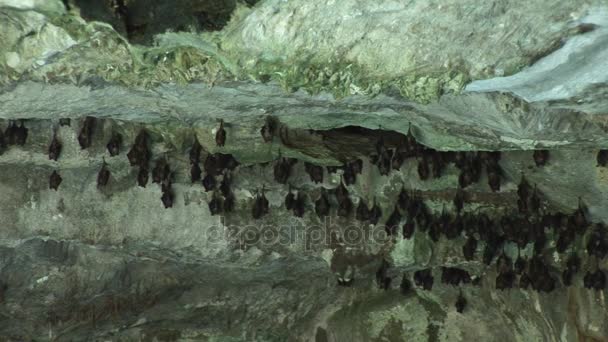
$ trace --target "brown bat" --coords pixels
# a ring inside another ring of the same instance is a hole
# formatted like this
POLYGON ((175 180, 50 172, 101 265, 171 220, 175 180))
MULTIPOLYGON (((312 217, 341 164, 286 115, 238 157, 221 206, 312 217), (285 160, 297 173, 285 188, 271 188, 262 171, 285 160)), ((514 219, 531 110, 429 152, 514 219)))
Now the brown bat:
POLYGON ((226 137, 226 132, 224 128, 224 121, 222 120, 220 120, 220 125, 216 133, 215 139, 217 147, 222 147, 225 145, 226 137))
POLYGON ((49 182, 49 188, 55 190, 57 190, 62 181, 62 178, 56 170, 50 175, 49 182))
POLYGON ((59 141, 57 137, 56 132, 54 132, 52 141, 51 142, 48 149, 48 155, 50 160, 54 160, 57 161, 57 160, 60 155, 62 149, 62 145, 60 141, 59 141))
POLYGON ((106 186, 109 180, 111 173, 110 171, 107 167, 105 160, 104 160, 101 168, 99 172, 98 171, 97 183, 97 187, 100 188, 106 186))
POLYGON ((92 140, 92 136, 96 122, 96 119, 93 117, 87 116, 84 121, 80 132, 78 136, 78 141, 82 149, 85 149, 91 146, 92 140))

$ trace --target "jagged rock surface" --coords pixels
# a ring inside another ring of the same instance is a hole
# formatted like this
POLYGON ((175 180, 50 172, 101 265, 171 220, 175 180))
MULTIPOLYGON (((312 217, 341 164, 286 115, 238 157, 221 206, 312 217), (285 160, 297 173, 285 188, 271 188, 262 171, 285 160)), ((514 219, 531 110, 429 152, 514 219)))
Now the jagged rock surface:
MULTIPOLYGON (((417 173, 418 160, 411 159, 386 176, 368 158, 378 139, 407 133, 410 125, 418 142, 441 151, 502 150, 503 182, 499 193, 489 191, 485 171, 480 181, 466 189, 470 197, 464 212, 486 211, 492 215, 517 210, 517 185, 522 173, 543 192, 544 209, 574 212, 581 196, 594 223, 608 220, 608 169, 596 166, 597 151, 608 146, 606 130, 606 9, 598 2, 447 1, 440 4, 414 5, 387 0, 376 3, 358 0, 309 2, 251 1, 215 10, 222 16, 233 9, 232 19, 223 30, 211 33, 194 21, 192 32, 170 32, 154 36, 155 45, 133 45, 168 27, 164 20, 141 36, 122 37, 128 27, 83 21, 86 11, 73 1, 68 12, 61 1, 0 1, 0 129, 4 132, 10 119, 24 119, 29 132, 25 146, 9 146, 0 155, 0 337, 5 340, 24 340, 381 341, 413 340, 446 341, 498 340, 505 341, 603 341, 608 335, 606 292, 584 289, 581 271, 570 288, 560 285, 550 294, 521 289, 495 290, 496 268, 462 258, 463 237, 435 242, 418 230, 411 239, 386 239, 382 225, 388 219, 401 188, 418 189, 434 214, 450 207, 458 185, 458 170, 450 163, 440 178, 422 182, 417 173), (334 166, 355 158, 363 158, 363 172, 348 189, 355 209, 361 200, 378 203, 384 213, 377 228, 336 214, 334 197, 329 221, 319 219, 313 209, 321 188, 335 189, 342 175, 325 172, 322 184, 311 183, 302 161, 334 166), (188 152, 196 137, 209 153, 231 153, 241 164, 233 173, 234 213, 212 216, 208 204, 214 195, 190 181, 188 152), (174 171, 173 208, 163 208, 160 185, 136 186, 137 171, 125 156, 142 127, 150 134, 153 159, 166 158, 174 171), (305 195, 305 214, 299 219, 284 207, 288 187, 273 180, 273 163, 279 156, 298 158, 288 184, 305 195), (482 281, 461 287, 469 306, 459 314, 454 305, 460 289, 439 283, 441 266, 461 267, 482 281), (404 296, 399 291, 401 274, 431 267, 436 280, 432 292, 416 288, 404 296), (98 117, 91 147, 81 150, 77 136, 85 116, 98 117), (263 188, 270 205, 270 213, 257 221, 250 218, 253 198, 263 188), (374 277, 382 258, 390 260, 390 290, 379 290, 374 277), (279 120, 282 130, 270 143, 263 142, 260 129, 269 115, 279 120), (55 131, 64 148, 58 161, 49 160, 46 151, 55 131), (121 154, 110 157, 105 147, 113 132, 122 133, 121 154), (530 149, 550 148, 549 164, 537 168, 530 149), (214 138, 221 118, 226 122, 227 145, 217 148, 214 138), (105 162, 112 174, 107 187, 97 188, 97 173, 105 162), (63 179, 57 190, 49 189, 49 176, 56 169, 63 179), (353 287, 338 287, 337 278, 354 278, 353 287), (70 126, 59 125, 59 118, 72 118, 70 126)), ((567 257, 550 242, 543 251, 555 275, 567 257)), ((587 266, 586 235, 573 243, 587 266)), ((515 259, 518 247, 508 242, 504 251, 515 259)), ((181 1, 174 10, 178 14, 190 1, 181 1)), ((597 266, 608 269, 605 258, 597 266)))

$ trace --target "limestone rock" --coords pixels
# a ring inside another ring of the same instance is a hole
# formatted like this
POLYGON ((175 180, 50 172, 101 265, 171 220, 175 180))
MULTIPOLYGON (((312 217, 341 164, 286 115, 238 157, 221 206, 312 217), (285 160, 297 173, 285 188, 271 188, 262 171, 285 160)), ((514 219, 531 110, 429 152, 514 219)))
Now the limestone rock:
POLYGON ((344 0, 340 1, 111 1, 92 3, 77 1, 0 1, 0 340, 317 341, 554 341, 607 340, 608 330, 605 290, 587 289, 584 279, 585 272, 608 269, 608 261, 601 252, 608 213, 608 170, 597 161, 598 150, 608 148, 606 129, 607 9, 601 1, 521 1, 517 0, 417 2, 344 0), (500 269, 519 256, 542 258, 542 269, 556 281, 553 291, 541 292, 528 288, 496 289, 500 269), (452 204, 464 170, 461 157, 480 167, 479 177, 464 189, 463 216, 488 215, 492 225, 480 229, 456 214, 452 204), (584 228, 577 227, 576 216, 559 217, 541 227, 547 241, 535 250, 533 242, 520 247, 512 231, 523 232, 552 213, 572 214, 584 210, 584 228), (424 227, 417 221, 413 236, 404 240, 400 232, 412 209, 398 206, 401 191, 424 202, 431 221, 424 227), (517 188, 523 175, 540 196, 540 213, 524 213, 517 188), (146 133, 149 164, 132 166, 126 155, 143 129, 146 133), (493 192, 488 183, 489 161, 475 151, 499 151, 500 189, 493 192), (206 177, 213 166, 217 189, 206 191, 200 181, 191 182, 191 163, 198 162, 206 177), (445 267, 467 271, 471 281, 456 287, 440 281, 445 267), (361 202, 382 212, 378 225, 356 220, 354 212, 361 202), (138 184, 138 176, 151 174, 157 160, 166 161, 169 171, 159 183, 138 184), (569 287, 563 284, 560 277, 572 252, 583 260, 569 287), (463 220, 462 231, 450 240, 445 232, 433 233, 442 214, 451 216, 448 229, 463 220), (281 157, 291 161, 286 185, 274 180, 274 164, 281 157), (94 118, 90 146, 81 147, 79 139, 85 117, 94 118), (502 239, 488 265, 482 261, 485 249, 493 243, 487 232, 495 232, 502 239), (253 202, 264 194, 269 212, 258 219, 252 219, 253 202), (415 273, 426 269, 435 281, 430 291, 415 283, 415 273), (285 208, 288 192, 298 196, 304 209, 300 216, 285 208), (473 260, 466 260, 461 249, 470 236, 479 240, 473 260), (323 166, 323 181, 313 183, 304 162, 323 166), (315 213, 315 202, 324 193, 331 208, 328 217, 315 213), (387 236, 386 222, 396 209, 400 214, 395 236, 387 236), (24 145, 14 144, 10 126, 28 129, 24 145), (47 150, 54 136, 62 143, 61 156, 50 160, 47 150), (541 167, 532 159, 534 149, 548 149, 548 161, 541 167), (378 160, 398 151, 404 160, 389 159, 389 171, 381 172, 378 160), (218 205, 233 202, 232 210, 214 216, 210 201, 218 205), (215 137, 222 119, 226 133, 226 146, 217 146, 215 137), (98 188, 97 177, 102 166, 111 172, 107 185, 98 188), (119 133, 118 156, 108 152, 107 143, 119 133), (576 227, 574 237, 562 252, 560 238, 576 227), (63 181, 51 190, 49 176, 55 171, 63 181), (160 198, 170 190, 173 205, 166 209, 160 198), (189 153, 196 139, 201 146, 198 160, 189 153), (429 178, 421 179, 420 164, 429 163, 429 178), (459 295, 467 301, 461 313, 455 307, 459 295), (351 207, 341 207, 341 196, 347 192, 351 207), (218 167, 216 156, 231 167, 218 167), (342 166, 353 161, 357 170, 342 166), (416 148, 403 143, 414 139, 416 148))

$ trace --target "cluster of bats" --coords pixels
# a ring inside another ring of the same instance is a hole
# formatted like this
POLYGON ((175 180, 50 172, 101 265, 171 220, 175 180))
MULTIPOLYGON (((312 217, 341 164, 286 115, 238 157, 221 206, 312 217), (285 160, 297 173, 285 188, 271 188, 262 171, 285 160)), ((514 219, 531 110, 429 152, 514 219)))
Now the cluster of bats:
MULTIPOLYGON (((548 212, 544 210, 541 191, 530 185, 523 174, 518 186, 517 211, 493 219, 483 213, 463 212, 467 198, 466 187, 479 181, 485 168, 489 187, 494 192, 499 191, 503 174, 499 164, 501 152, 441 152, 419 144, 410 129, 395 146, 388 146, 382 138, 378 139, 370 159, 382 175, 398 170, 408 157, 418 160, 417 172, 420 179, 439 178, 447 165, 452 162, 459 170, 458 187, 453 200, 454 211, 443 210, 439 215, 430 212, 418 191, 402 189, 394 207, 385 223, 386 234, 395 239, 401 234, 403 239, 410 239, 416 231, 426 232, 433 241, 438 241, 442 235, 451 240, 463 236, 466 240, 462 248, 464 258, 471 261, 475 258, 480 240, 485 243, 481 258, 485 264, 490 265, 496 257, 497 276, 495 282, 497 290, 517 287, 549 292, 555 288, 557 280, 544 260, 542 252, 549 239, 547 235, 554 235, 557 252, 570 254, 560 278, 565 286, 570 285, 574 276, 581 270, 581 260, 570 247, 577 238, 587 237, 586 250, 590 257, 590 265, 583 281, 586 288, 604 289, 606 285, 605 274, 598 268, 598 261, 608 255, 608 240, 604 224, 597 224, 586 234, 592 225, 587 220, 585 207, 581 201, 575 213, 548 212), (525 249, 528 244, 533 244, 534 255, 528 259, 519 255, 514 263, 502 250, 507 242, 516 243, 519 249, 525 249)), ((355 208, 347 187, 355 183, 363 168, 363 160, 357 159, 346 162, 341 166, 326 166, 327 173, 342 172, 340 184, 334 189, 321 188, 318 196, 310 206, 304 191, 292 189, 291 185, 284 201, 286 209, 292 211, 294 216, 302 217, 308 207, 314 207, 315 214, 321 218, 330 215, 332 207, 339 217, 354 217, 359 221, 376 225, 382 217, 382 210, 374 199, 372 205, 361 197, 355 208)), ((234 211, 236 199, 231 187, 233 170, 240 164, 229 154, 206 152, 196 138, 189 154, 191 181, 202 183, 206 192, 214 192, 208 206, 213 215, 234 211), (201 158, 203 151, 207 157, 201 158)), ((146 131, 141 129, 127 155, 130 165, 138 168, 137 183, 144 188, 148 184, 152 157, 150 139, 146 131)), ((161 200, 166 209, 173 206, 174 196, 171 184, 174 176, 166 157, 155 160, 151 173, 153 182, 160 184, 162 191, 161 200)), ((21 146, 26 143, 28 131, 22 120, 11 120, 4 132, 0 131, 0 155, 9 144, 21 146)), ((274 162, 273 173, 275 181, 287 185, 297 159, 281 157, 274 162)), ((83 150, 90 146, 97 119, 89 116, 83 120, 77 140, 83 150)), ((442 281, 454 285, 470 283, 471 278, 466 271, 453 268, 443 268, 442 281)), ((258 219, 269 213, 269 203, 262 188, 256 191, 251 212, 253 218, 258 219)), ((429 291, 433 285, 433 277, 430 269, 414 272, 414 284, 429 291)), ((324 167, 306 162, 303 167, 313 183, 323 183, 324 167)), ((387 275, 390 264, 384 259, 375 277, 379 286, 387 290, 392 280, 387 275)), ((119 156, 123 140, 119 133, 113 133, 106 146, 109 156, 119 156)), ((271 142, 277 133, 277 123, 267 119, 260 132, 264 142, 271 142)), ((48 148, 48 159, 56 160, 61 156, 62 145, 55 132, 48 148)), ((111 174, 104 160, 97 178, 97 187, 107 186, 111 174)), ((535 164, 540 168, 549 162, 548 150, 535 150, 533 156, 535 164)), ((227 137, 224 122, 220 121, 215 137, 216 146, 221 147, 225 145, 227 137)), ((63 179, 55 169, 49 177, 49 188, 57 190, 63 179)), ((598 166, 608 166, 608 150, 600 150, 597 156, 598 166)), ((413 285, 405 274, 401 284, 402 291, 406 292, 413 285)), ((456 306, 462 311, 467 302, 460 294, 456 306)), ((352 281, 339 283, 346 286, 352 285, 352 281)), ((68 120, 62 119, 61 125, 69 124, 68 120)))
MULTIPOLYGON (((482 213, 462 212, 467 199, 467 194, 461 187, 457 190, 453 199, 454 215, 444 209, 440 215, 432 215, 416 191, 408 193, 404 188, 399 194, 393 211, 386 222, 385 229, 389 236, 398 237, 400 231, 402 239, 411 239, 416 229, 428 234, 435 243, 442 236, 449 240, 464 237, 466 241, 461 248, 465 260, 472 261, 476 257, 479 241, 485 242, 481 257, 483 264, 490 265, 496 259, 496 270, 495 287, 500 290, 513 288, 530 289, 542 292, 551 292, 558 286, 559 278, 564 286, 571 286, 574 277, 581 269, 581 260, 572 244, 579 238, 585 247, 589 260, 583 280, 583 285, 588 289, 602 290, 606 288, 606 275, 598 266, 599 261, 608 256, 608 242, 607 227, 601 223, 591 224, 587 218, 587 209, 580 199, 578 208, 572 213, 548 212, 543 205, 542 195, 536 186, 532 187, 523 174, 517 189, 517 211, 506 214, 494 219, 482 213), (561 273, 546 262, 544 252, 546 247, 550 242, 549 236, 553 237, 553 242, 558 253, 565 254, 565 264, 561 273), (506 243, 512 243, 518 246, 518 258, 514 261, 503 251, 506 243), (528 258, 522 256, 520 251, 526 249, 531 244, 532 256, 528 258), (402 220, 402 211, 408 219, 402 220)), ((467 284, 471 282, 471 277, 464 269, 442 267, 442 282, 451 285, 467 284)), ((414 284, 425 290, 432 290, 433 280, 431 268, 414 272, 414 284)), ((390 288, 391 278, 387 275, 390 265, 384 258, 375 276, 378 287, 385 290, 390 288)), ((400 288, 405 295, 413 287, 408 275, 404 273, 400 288)), ((456 310, 462 313, 467 303, 461 292, 456 302, 456 310)), ((547 160, 547 154, 539 154, 543 157, 534 156, 537 166, 542 166, 547 160)), ((496 165, 500 155, 495 153, 488 165, 496 165)), ((352 281, 347 283, 339 282, 339 285, 352 286, 352 281)), ((472 284, 479 283, 479 277, 472 284)), ((598 166, 602 164, 598 156, 598 166)))
MULTIPOLYGON (((214 190, 214 195, 208 206, 213 214, 232 211, 234 207, 235 197, 231 189, 230 171, 235 169, 238 163, 231 155, 218 153, 213 154, 209 153, 204 161, 205 176, 202 183, 206 191, 214 190), (217 187, 217 178, 220 174, 223 179, 217 187)), ((150 167, 152 156, 150 149, 150 139, 146 131, 142 129, 136 137, 132 147, 127 154, 130 165, 138 168, 137 180, 138 186, 145 187, 149 183, 150 167)), ((161 200, 166 209, 173 206, 174 194, 171 186, 174 175, 165 156, 156 160, 151 172, 153 183, 161 184, 162 194, 161 200)), ((4 132, 0 130, 0 155, 10 145, 22 146, 27 142, 28 130, 25 126, 23 120, 11 120, 4 132)), ((98 120, 93 117, 87 117, 83 120, 77 139, 82 150, 91 147, 93 133, 98 120)), ((200 155, 203 149, 196 139, 190 152, 191 174, 192 182, 201 181, 200 155)), ((109 155, 113 157, 119 155, 123 139, 119 133, 113 132, 106 146, 109 155)), ((48 156, 50 160, 57 161, 61 154, 63 145, 58 138, 55 130, 51 141, 48 147, 48 156)), ((97 178, 97 187, 101 188, 107 185, 110 179, 111 173, 104 159, 97 178)), ((58 171, 54 169, 49 178, 49 188, 57 191, 63 179, 58 171)), ((223 146, 226 138, 226 132, 223 126, 223 121, 220 121, 220 126, 216 134, 216 142, 218 146, 223 146)), ((70 119, 60 119, 60 125, 70 125, 70 119)))
MULTIPOLYGON (((560 212, 550 213, 544 210, 541 191, 529 184, 523 174, 518 187, 517 211, 492 219, 485 214, 462 212, 467 199, 466 187, 479 181, 482 172, 485 167, 489 188, 495 192, 500 190, 502 173, 499 163, 501 152, 440 152, 418 144, 410 131, 396 148, 390 149, 379 138, 374 155, 370 159, 378 168, 380 174, 389 174, 391 169, 399 169, 406 158, 415 158, 419 161, 417 171, 420 179, 439 178, 447 163, 453 163, 460 171, 458 180, 459 186, 453 200, 454 214, 444 208, 440 215, 433 215, 422 200, 420 192, 401 190, 394 208, 385 223, 386 234, 395 238, 401 233, 403 239, 410 239, 416 230, 427 233, 435 243, 443 236, 450 240, 464 236, 467 240, 462 247, 463 257, 469 261, 474 260, 480 240, 485 244, 481 258, 487 266, 496 260, 497 275, 495 281, 495 288, 502 290, 516 287, 550 293, 556 288, 560 277, 564 286, 571 286, 573 277, 581 270, 581 260, 574 250, 567 251, 577 238, 586 239, 586 250, 590 260, 582 282, 586 288, 600 290, 606 288, 606 278, 604 272, 598 268, 598 262, 608 254, 608 238, 605 225, 599 223, 594 226, 587 221, 586 207, 579 200, 579 207, 575 212, 568 214, 560 212), (543 252, 549 242, 549 236, 554 236, 557 252, 567 253, 566 264, 561 274, 550 267, 543 252), (503 249, 508 242, 516 244, 520 252, 529 245, 533 244, 533 256, 526 258, 519 253, 514 263, 503 249)), ((472 282, 466 270, 443 267, 442 272, 442 282, 456 286, 472 282)), ((415 271, 413 278, 415 285, 425 290, 431 290, 433 283, 432 269, 415 271)), ((376 274, 376 281, 380 289, 389 289, 391 282, 388 272, 390 265, 384 258, 376 274)), ((544 167, 549 162, 549 151, 537 149, 532 156, 537 167, 544 167)), ((413 287, 409 277, 404 273, 400 286, 401 292, 406 293, 413 287)), ((606 166, 608 162, 608 150, 600 150, 597 156, 598 166, 606 166)), ((467 302, 460 292, 455 304, 458 312, 463 312, 467 302)), ((370 211, 361 199, 356 218, 364 221, 368 216, 358 214, 370 211)), ((338 284, 342 286, 352 286, 353 281, 339 279, 338 284)), ((370 223, 375 224, 382 213, 371 215, 370 223)), ((343 191, 343 183, 335 190, 336 196, 343 191)), ((481 281, 477 278, 474 284, 481 281)))
MULTIPOLYGON (((481 257, 483 263, 489 265, 496 259, 496 269, 495 288, 501 290, 513 288, 530 289, 541 292, 551 292, 558 286, 560 276, 563 287, 572 285, 574 276, 581 271, 581 259, 573 248, 568 251, 577 236, 583 240, 589 261, 583 280, 584 287, 601 291, 606 288, 606 275, 598 266, 599 261, 608 256, 608 238, 605 225, 601 224, 592 225, 587 221, 585 208, 581 203, 575 213, 565 214, 560 212, 552 213, 543 213, 540 206, 532 205, 534 212, 521 205, 518 212, 493 220, 483 214, 478 215, 464 214, 466 224, 455 223, 460 215, 461 195, 457 194, 454 203, 457 214, 449 219, 444 211, 439 218, 433 219, 439 226, 443 226, 439 233, 451 240, 464 235, 466 241, 462 247, 463 258, 469 262, 475 259, 479 240, 486 242, 481 257), (560 275, 558 267, 552 267, 545 260, 544 249, 549 242, 547 236, 551 233, 558 238, 555 242, 557 251, 565 255, 563 269, 560 275), (504 246, 509 242, 517 245, 519 251, 532 245, 532 256, 528 259, 519 253, 515 262, 504 252, 504 246), (454 230, 447 226, 459 227, 454 230), (590 229, 589 234, 584 234, 590 229)), ((477 286, 482 278, 472 278, 467 271, 453 267, 442 267, 441 283, 455 286, 472 283, 477 286)), ((414 229, 426 230, 430 236, 432 224, 424 216, 414 216, 413 222, 407 220, 402 227, 402 238, 407 239, 411 238, 414 229), (426 229, 423 228, 425 223, 430 226, 426 229)), ((416 271, 413 276, 415 285, 424 290, 431 290, 434 282, 431 268, 416 271)), ((380 289, 389 290, 392 278, 387 275, 391 264, 383 258, 381 264, 376 273, 376 283, 380 289)), ((541 202, 535 198, 539 192, 534 188, 533 193, 523 178, 518 187, 519 202, 541 202)), ((409 293, 413 286, 408 274, 404 273, 401 280, 400 289, 403 294, 409 293)), ((467 303, 461 291, 455 303, 457 311, 462 313, 467 303)), ((352 286, 352 279, 349 283, 339 282, 339 285, 352 286)), ((420 203, 414 204, 409 205, 420 207, 420 203)), ((419 209, 417 213, 424 212, 424 209, 419 209)))

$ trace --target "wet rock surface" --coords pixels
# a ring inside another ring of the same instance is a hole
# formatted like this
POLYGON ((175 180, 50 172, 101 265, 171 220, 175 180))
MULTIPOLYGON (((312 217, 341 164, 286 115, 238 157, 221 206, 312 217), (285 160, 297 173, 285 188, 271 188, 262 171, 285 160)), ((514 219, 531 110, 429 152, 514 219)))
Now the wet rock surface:
POLYGON ((607 10, 588 0, 549 6, 546 2, 441 3, 426 6, 352 1, 305 4, 266 0, 255 3, 169 2, 110 1, 93 4, 78 1, 20 2, 0 0, 0 41, 5 48, 0 55, 0 338, 12 341, 134 340, 167 341, 487 341, 604 341, 608 335, 605 284, 608 215, 605 111, 604 44, 607 10))

